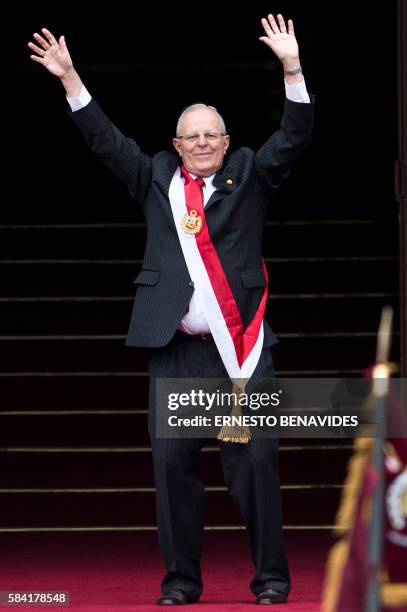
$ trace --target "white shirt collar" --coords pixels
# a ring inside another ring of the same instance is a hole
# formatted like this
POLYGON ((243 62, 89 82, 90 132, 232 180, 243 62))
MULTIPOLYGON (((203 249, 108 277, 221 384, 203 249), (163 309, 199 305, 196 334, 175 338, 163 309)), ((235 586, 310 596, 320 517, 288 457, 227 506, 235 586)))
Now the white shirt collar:
MULTIPOLYGON (((207 177, 202 177, 204 181, 204 186, 208 188, 212 188, 213 184, 214 176, 215 178, 216 173, 213 174, 207 177)), ((190 176, 195 179, 198 178, 197 175, 194 174, 190 172, 190 176)))

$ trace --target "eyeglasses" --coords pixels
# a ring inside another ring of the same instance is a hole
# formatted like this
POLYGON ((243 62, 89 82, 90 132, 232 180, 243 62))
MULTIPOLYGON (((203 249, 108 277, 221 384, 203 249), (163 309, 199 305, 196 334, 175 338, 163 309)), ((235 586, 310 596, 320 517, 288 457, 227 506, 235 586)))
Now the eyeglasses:
POLYGON ((201 135, 203 136, 205 140, 210 141, 215 141, 226 134, 214 131, 208 131, 206 132, 183 135, 176 137, 179 139, 183 139, 189 143, 194 143, 199 140, 201 135))

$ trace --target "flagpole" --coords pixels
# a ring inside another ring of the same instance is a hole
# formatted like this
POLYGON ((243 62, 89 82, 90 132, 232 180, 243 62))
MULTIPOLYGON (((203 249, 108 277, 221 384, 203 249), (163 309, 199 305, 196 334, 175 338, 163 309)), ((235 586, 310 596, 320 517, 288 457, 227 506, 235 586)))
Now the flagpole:
POLYGON ((365 612, 380 612, 381 607, 380 600, 380 589, 379 574, 381 566, 383 549, 383 507, 384 485, 383 481, 384 463, 383 442, 385 438, 385 397, 378 399, 376 407, 377 429, 377 436, 374 446, 374 462, 375 473, 377 480, 374 486, 374 496, 372 502, 372 512, 368 546, 368 567, 369 577, 367 591, 365 612))
POLYGON ((376 399, 375 410, 377 427, 374 448, 374 462, 375 474, 374 493, 372 501, 372 511, 368 545, 368 582, 365 603, 365 612, 380 612, 381 608, 379 575, 382 563, 383 546, 384 496, 384 452, 383 447, 386 436, 386 407, 390 374, 389 360, 393 312, 392 307, 386 306, 382 311, 378 337, 376 361, 376 365, 373 370, 373 394, 376 399))

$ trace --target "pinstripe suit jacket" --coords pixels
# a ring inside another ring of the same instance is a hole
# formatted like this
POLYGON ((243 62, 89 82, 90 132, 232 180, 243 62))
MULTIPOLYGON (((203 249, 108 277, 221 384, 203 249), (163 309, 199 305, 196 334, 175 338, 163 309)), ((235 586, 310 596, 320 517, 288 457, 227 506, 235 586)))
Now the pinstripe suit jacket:
MULTIPOLYGON (((166 345, 170 341, 186 311, 194 289, 183 256, 176 230, 168 196, 170 183, 179 162, 177 155, 164 151, 151 157, 143 153, 135 141, 124 136, 105 114, 93 99, 82 109, 69 114, 80 129, 89 147, 127 187, 131 195, 143 209, 148 231, 142 268, 135 281, 137 288, 126 345, 142 347, 158 347, 166 345)), ((258 307, 265 284, 261 261, 263 229, 266 210, 280 184, 288 175, 291 167, 311 139, 314 104, 298 103, 286 99, 284 111, 280 127, 257 152, 245 147, 226 156, 223 165, 214 178, 215 191, 206 205, 205 214, 209 232, 228 279, 245 327, 249 324, 258 307)), ((266 322, 264 346, 272 346, 277 340, 266 322)))

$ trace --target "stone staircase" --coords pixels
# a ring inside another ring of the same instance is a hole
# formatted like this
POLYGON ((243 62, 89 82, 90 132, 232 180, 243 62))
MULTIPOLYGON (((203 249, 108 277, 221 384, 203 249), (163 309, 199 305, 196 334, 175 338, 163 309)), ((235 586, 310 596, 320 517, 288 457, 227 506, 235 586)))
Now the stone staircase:
MULTIPOLYGON (((146 352, 123 346, 132 303, 133 281, 141 262, 146 228, 141 220, 134 222, 31 224, 11 223, 0 226, 0 265, 2 281, 0 289, 0 377, 1 399, 0 424, 0 532, 50 530, 146 530, 155 528, 154 489, 151 457, 146 427, 147 409, 146 352)), ((353 219, 270 219, 265 227, 264 250, 270 281, 270 295, 266 314, 281 343, 273 350, 278 377, 334 377, 357 376, 374 360, 377 326, 383 304, 398 306, 397 226, 394 219, 357 218, 353 219)), ((351 440, 287 439, 281 441, 281 475, 286 528, 329 528, 333 523, 351 446, 351 440)), ((217 446, 209 440, 201 455, 202 472, 207 488, 207 529, 241 528, 242 522, 225 489, 217 446)), ((392 359, 398 360, 398 333, 395 328, 392 359)))

